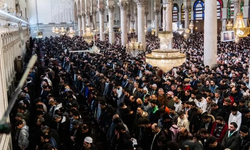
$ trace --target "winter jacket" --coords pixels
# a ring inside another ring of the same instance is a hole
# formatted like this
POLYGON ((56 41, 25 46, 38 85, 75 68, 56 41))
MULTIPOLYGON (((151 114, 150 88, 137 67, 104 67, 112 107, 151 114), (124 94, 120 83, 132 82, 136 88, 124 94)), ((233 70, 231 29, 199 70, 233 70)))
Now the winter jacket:
POLYGON ((29 127, 26 125, 25 125, 21 128, 18 138, 18 145, 22 150, 23 148, 26 149, 29 145, 29 138, 28 140, 29 136, 29 127))
POLYGON ((225 148, 228 148, 232 150, 237 150, 240 144, 240 137, 238 132, 236 130, 230 137, 229 135, 230 131, 228 130, 225 135, 223 139, 222 144, 225 148))

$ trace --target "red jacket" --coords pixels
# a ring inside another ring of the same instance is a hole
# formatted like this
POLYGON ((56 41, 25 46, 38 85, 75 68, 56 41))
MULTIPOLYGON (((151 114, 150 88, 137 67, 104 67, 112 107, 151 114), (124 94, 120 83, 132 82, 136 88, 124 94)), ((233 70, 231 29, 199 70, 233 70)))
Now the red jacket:
MULTIPOLYGON (((223 139, 228 129, 228 124, 227 126, 226 122, 220 134, 220 136, 217 140, 217 142, 222 142, 223 139)), ((214 122, 211 130, 211 135, 215 136, 214 133, 215 135, 214 131, 215 133, 215 127, 216 129, 217 122, 214 122)))

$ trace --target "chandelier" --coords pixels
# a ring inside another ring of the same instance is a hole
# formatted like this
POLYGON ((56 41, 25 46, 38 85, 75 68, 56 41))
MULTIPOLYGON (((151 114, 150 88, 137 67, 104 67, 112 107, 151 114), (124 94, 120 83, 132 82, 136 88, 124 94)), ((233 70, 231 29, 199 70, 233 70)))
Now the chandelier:
POLYGON ((229 31, 233 29, 233 25, 231 21, 229 20, 226 26, 227 30, 229 31))
POLYGON ((194 25, 192 20, 189 25, 189 29, 192 30, 194 29, 194 25))
POLYGON ((88 25, 86 28, 86 31, 84 35, 83 36, 84 40, 89 44, 93 41, 93 32, 92 34, 91 29, 88 25))
POLYGON ((174 67, 180 66, 181 65, 185 62, 186 58, 185 54, 180 53, 179 50, 173 49, 171 49, 171 45, 172 37, 173 37, 172 32, 164 31, 163 32, 159 32, 158 35, 160 39, 160 49, 157 49, 153 50, 151 54, 146 55, 146 62, 152 65, 152 66, 156 66, 163 70, 165 72, 169 71, 170 70, 174 67))
POLYGON ((135 33, 135 29, 134 28, 130 28, 129 33, 132 34, 130 33, 135 33))
POLYGON ((181 25, 177 30, 177 31, 181 36, 184 32, 185 30, 184 27, 183 29, 181 25))
POLYGON ((250 32, 250 27, 246 27, 244 23, 243 16, 244 15, 240 12, 238 12, 237 15, 235 23, 233 28, 235 33, 236 37, 242 38, 247 37, 250 32))
POLYGON ((36 33, 36 38, 43 38, 43 32, 39 30, 37 30, 36 33))
POLYGON ((72 38, 73 38, 76 32, 75 31, 74 29, 73 31, 73 27, 70 27, 68 33, 67 31, 67 35, 72 38))
POLYGON ((132 39, 131 40, 127 45, 126 43, 126 47, 127 53, 134 57, 138 56, 139 53, 143 51, 143 46, 140 42, 136 42, 138 41, 134 38, 132 39))

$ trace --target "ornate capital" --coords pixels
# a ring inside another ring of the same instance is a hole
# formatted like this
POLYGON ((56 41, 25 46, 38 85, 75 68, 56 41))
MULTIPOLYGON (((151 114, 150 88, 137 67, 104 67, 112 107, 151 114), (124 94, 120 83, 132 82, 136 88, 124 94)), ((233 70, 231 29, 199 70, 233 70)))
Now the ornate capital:
POLYGON ((128 2, 122 1, 124 2, 119 2, 118 5, 121 9, 122 10, 127 10, 128 6, 128 2))
POLYGON ((79 14, 78 13, 78 17, 81 17, 83 15, 79 14))
POLYGON ((115 6, 113 5, 112 7, 111 5, 106 7, 107 8, 109 12, 113 13, 114 12, 115 6))
POLYGON ((104 14, 105 10, 104 8, 98 8, 99 13, 104 14))
POLYGON ((147 6, 147 0, 134 0, 137 4, 138 7, 145 7, 146 4, 147 6))
POLYGON ((157 14, 161 13, 160 12, 160 10, 158 9, 154 9, 154 13, 157 14))

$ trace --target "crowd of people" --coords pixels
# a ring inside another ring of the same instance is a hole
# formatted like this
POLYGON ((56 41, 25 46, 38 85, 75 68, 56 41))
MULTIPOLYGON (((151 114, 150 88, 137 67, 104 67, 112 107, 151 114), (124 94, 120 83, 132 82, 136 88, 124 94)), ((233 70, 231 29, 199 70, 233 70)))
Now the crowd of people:
MULTIPOLYGON (((186 54, 187 60, 183 65, 172 69, 168 72, 163 72, 157 67, 153 67, 145 62, 145 53, 159 47, 159 39, 148 33, 147 38, 147 51, 136 57, 132 57, 126 53, 126 49, 117 42, 112 45, 108 43, 108 39, 101 41, 96 37, 95 45, 100 48, 102 54, 95 54, 84 52, 71 52, 71 50, 83 50, 91 48, 94 43, 87 44, 83 38, 77 36, 72 38, 64 36, 41 39, 30 39, 25 61, 33 55, 38 55, 39 59, 36 66, 32 69, 12 112, 11 119, 14 128, 12 133, 14 149, 47 150, 93 150, 97 149, 124 150, 204 150, 223 150, 227 148, 233 150, 250 150, 250 137, 249 133, 250 121, 249 64, 249 37, 241 40, 239 44, 232 42, 221 43, 218 35, 218 66, 211 68, 203 65, 203 33, 194 33, 187 39, 174 33, 173 47, 180 50, 186 54), (87 120, 84 116, 91 117, 91 121, 87 120)), ((115 41, 120 39, 118 34, 115 41)))

